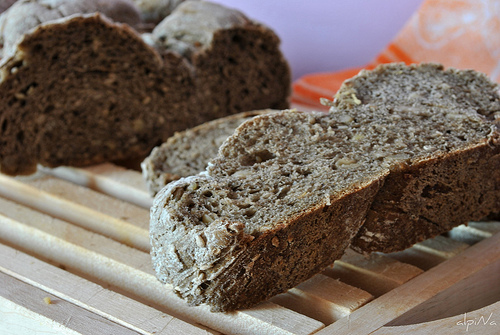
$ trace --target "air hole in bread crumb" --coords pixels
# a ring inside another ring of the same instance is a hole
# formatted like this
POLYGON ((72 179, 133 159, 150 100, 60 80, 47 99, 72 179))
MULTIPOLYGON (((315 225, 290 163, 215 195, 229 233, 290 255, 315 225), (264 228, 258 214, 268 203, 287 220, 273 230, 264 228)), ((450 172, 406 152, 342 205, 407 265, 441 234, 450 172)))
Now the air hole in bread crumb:
POLYGON ((253 217, 256 213, 256 210, 253 208, 247 208, 249 209, 245 210, 244 215, 245 217, 249 218, 253 217))
POLYGON ((200 284, 200 288, 204 290, 208 288, 210 283, 210 281, 205 281, 207 282, 204 282, 200 284))
POLYGON ((255 154, 255 162, 257 163, 261 163, 267 161, 276 157, 275 155, 267 150, 263 150, 258 152, 255 154))
POLYGON ((280 191, 277 196, 278 199, 282 199, 283 198, 287 195, 290 190, 290 186, 287 186, 283 187, 280 191))
POLYGON ((16 136, 17 141, 19 142, 23 142, 24 140, 24 133, 23 131, 19 131, 16 136))

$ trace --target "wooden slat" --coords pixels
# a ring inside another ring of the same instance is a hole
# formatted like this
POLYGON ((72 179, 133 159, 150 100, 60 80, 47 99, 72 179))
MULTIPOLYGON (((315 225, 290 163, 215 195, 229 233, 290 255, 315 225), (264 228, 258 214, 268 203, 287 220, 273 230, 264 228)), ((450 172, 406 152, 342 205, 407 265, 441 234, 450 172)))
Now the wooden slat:
POLYGON ((167 334, 173 332, 177 334, 206 334, 206 331, 131 299, 54 266, 48 264, 33 257, 1 244, 0 245, 0 271, 36 288, 45 291, 46 296, 55 296, 50 299, 54 301, 61 299, 92 312, 140 333, 153 334, 167 334))
POLYGON ((362 289, 377 297, 405 283, 423 272, 420 268, 404 263, 398 261, 382 254, 376 253, 366 256, 358 253, 350 249, 348 249, 342 258, 324 271, 325 275, 342 280, 344 282, 362 289))
MULTIPOLYGON (((94 252, 112 260, 121 263, 126 264, 132 268, 153 274, 150 254, 118 242, 102 235, 97 234, 65 221, 50 216, 0 197, 0 214, 26 226, 31 227, 86 250, 94 252)), ((74 271, 81 271, 81 265, 77 262, 69 267, 74 271)), ((10 241, 4 236, 0 236, 0 240, 4 239, 6 243, 10 241)), ((23 236, 19 236, 9 242, 13 243, 19 238, 23 236)), ((22 239, 17 245, 21 247, 22 239)), ((87 270, 87 275, 92 275, 87 270)))
POLYGON ((445 260, 451 258, 460 253, 469 247, 469 245, 465 243, 461 242, 442 236, 436 236, 435 238, 429 239, 416 244, 414 247, 419 250, 441 257, 445 260))
POLYGON ((437 236, 437 237, 423 241, 403 251, 389 254, 386 255, 404 263, 411 264, 424 270, 427 270, 459 254, 468 248, 468 244, 442 236, 437 236))
MULTIPOLYGON (((137 322, 151 313, 155 315, 167 315, 169 333, 175 333, 177 327, 197 332, 205 330, 191 324, 201 324, 226 334, 293 334, 368 333, 385 329, 393 331, 407 323, 425 321, 455 313, 486 303, 493 303, 499 299, 500 261, 490 254, 472 265, 469 257, 478 257, 473 248, 482 247, 484 253, 499 253, 494 244, 484 244, 499 237, 493 233, 500 230, 500 223, 485 226, 481 223, 472 223, 461 232, 461 238, 454 238, 453 233, 423 242, 403 252, 392 255, 375 254, 367 257, 349 251, 343 258, 325 272, 279 296, 250 309, 231 313, 211 313, 206 306, 191 307, 156 280, 150 263, 148 234, 149 208, 151 201, 140 173, 116 167, 110 163, 83 169, 66 168, 44 169, 34 177, 14 179, 0 176, 0 194, 22 205, 0 198, 0 239, 11 246, 36 256, 43 269, 38 275, 38 269, 19 263, 16 267, 16 259, 3 268, 8 276, 65 300, 77 308, 87 310, 133 331, 146 332, 137 322), (85 294, 63 289, 76 280, 65 275, 73 276, 92 285, 102 284, 113 290, 106 293, 118 296, 150 309, 146 314, 121 315, 119 306, 125 304, 120 298, 110 297, 103 301, 119 301, 115 304, 97 304, 99 295, 86 302, 85 294), (65 273, 61 286, 56 287, 51 283, 50 268, 65 273), (74 274, 55 268, 42 260, 67 268, 74 274), (486 238, 490 238, 469 248, 469 244, 475 243, 486 238), (134 234, 136 239, 132 242, 128 236, 134 234), (469 292, 461 297, 462 291, 469 292)), ((0 246, 0 272, 4 252, 0 246)), ((30 311, 15 303, 13 307, 30 311)))
POLYGON ((286 293, 273 297, 271 301, 308 316, 320 321, 328 325, 349 314, 369 301, 373 299, 372 295, 358 288, 354 287, 320 274, 318 274, 309 280, 291 289, 286 293))
POLYGON ((140 174, 135 171, 128 170, 109 163, 107 163, 83 169, 67 167, 61 167, 53 169, 43 168, 44 172, 89 188, 142 207, 150 209, 152 203, 152 198, 147 191, 145 183, 140 174))
MULTIPOLYGON (((437 296, 442 299, 447 299, 446 303, 439 312, 446 312, 453 304, 463 299, 452 288, 463 281, 467 283, 466 287, 457 286, 464 290, 477 285, 482 286, 481 277, 476 278, 480 281, 468 281, 469 276, 476 279, 475 274, 491 273, 500 276, 499 270, 495 272, 500 261, 500 234, 496 234, 490 238, 478 243, 452 258, 438 265, 360 308, 348 316, 321 330, 318 334, 368 334, 382 327, 405 313, 410 313, 429 300, 437 296)), ((435 309, 433 315, 440 316, 435 309)), ((481 288, 488 290, 487 285, 481 288)), ((488 277, 486 283, 491 283, 488 277)), ((498 285, 499 279, 494 285, 498 285)))
POLYGON ((44 175, 37 178, 31 178, 23 182, 28 185, 34 187, 39 190, 50 194, 64 200, 72 202, 111 217, 117 218, 145 230, 149 230, 149 210, 109 196, 95 191, 91 189, 48 175, 44 175))
POLYGON ((387 324, 389 325, 405 325, 426 322, 461 314, 465 312, 477 309, 494 303, 500 300, 500 259, 462 279, 458 282, 435 295, 411 310, 399 316, 387 324))
MULTIPOLYGON (((54 321, 53 327, 63 333, 72 330, 78 334, 112 334, 137 335, 137 332, 123 326, 115 323, 101 316, 49 294, 42 290, 38 289, 0 272, 0 297, 20 306, 35 313, 35 317, 39 319, 43 317, 54 321)), ((0 320, 0 324, 9 322, 15 322, 14 319, 8 319, 13 316, 6 314, 0 320)), ((30 332, 35 333, 40 331, 37 329, 30 329, 30 332)))
POLYGON ((44 316, 37 312, 22 306, 0 295, 0 326, 3 335, 37 334, 52 335, 77 335, 80 333, 63 326, 52 319, 44 316))
POLYGON ((489 306, 476 310, 450 317, 444 318, 439 320, 403 326, 389 326, 383 327, 370 334, 375 335, 395 335, 408 334, 417 335, 440 334, 466 334, 489 335, 496 335, 500 334, 500 301, 489 306))
POLYGON ((81 274, 96 278, 110 287, 124 292, 136 298, 154 305, 169 314, 194 323, 198 322, 224 333, 256 334, 252 330, 258 329, 260 334, 310 334, 324 327, 324 324, 300 314, 270 303, 264 303, 253 309, 226 314, 209 312, 208 306, 190 307, 182 300, 176 296, 168 285, 162 285, 152 274, 141 271, 125 264, 106 257, 94 251, 88 250, 64 240, 4 216, 0 214, 0 238, 17 247, 50 260, 57 264, 61 264, 70 269, 77 265, 77 271, 81 274))
POLYGON ((124 221, 88 208, 46 192, 37 189, 12 178, 0 174, 0 195, 4 197, 54 216, 76 224, 90 230, 112 238, 116 240, 144 251, 149 251, 150 248, 148 231, 135 226, 124 221))

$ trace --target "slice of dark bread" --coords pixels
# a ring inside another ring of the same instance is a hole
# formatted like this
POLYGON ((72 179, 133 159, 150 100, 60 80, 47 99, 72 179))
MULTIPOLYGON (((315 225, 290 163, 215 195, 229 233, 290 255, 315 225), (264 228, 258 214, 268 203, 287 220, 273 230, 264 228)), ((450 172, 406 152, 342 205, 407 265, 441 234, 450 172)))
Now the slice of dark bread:
MULTIPOLYGON (((258 116, 242 124, 224 143, 204 174, 185 178, 170 183, 157 194, 151 212, 150 228, 153 263, 159 280, 172 286, 176 293, 194 305, 206 303, 215 311, 226 311, 250 306, 292 287, 317 273, 340 257, 353 240, 362 252, 370 237, 384 236, 392 225, 394 242, 397 250, 424 238, 431 237, 450 227, 498 210, 500 187, 500 153, 499 130, 493 118, 500 106, 497 88, 485 76, 472 71, 445 70, 437 65, 408 66, 393 64, 362 73, 346 84, 339 93, 329 114, 286 111, 258 116), (394 225, 394 215, 403 213, 413 221, 394 225), (464 179, 464 170, 478 174, 464 179), (407 195, 409 189, 420 190, 420 194, 407 195), (408 197, 398 197, 402 193, 408 197)), ((366 245, 369 251, 378 250, 378 245, 366 245)))
POLYGON ((184 1, 150 33, 141 35, 134 27, 141 14, 131 0, 100 1, 62 0, 50 4, 40 1, 18 1, 0 16, 0 33, 3 44, 3 58, 0 64, 0 171, 7 174, 28 174, 35 171, 37 164, 52 167, 63 165, 83 166, 108 161, 142 161, 154 147, 161 144, 176 132, 210 120, 244 111, 267 108, 287 108, 290 89, 290 73, 288 65, 279 49, 279 39, 271 30, 249 19, 241 13, 207 1, 184 1), (190 53, 183 53, 175 46, 179 38, 190 53), (211 30, 198 34, 205 22, 209 22, 211 30))
POLYGON ((154 148, 149 156, 141 163, 142 173, 150 194, 154 196, 162 188, 171 181, 197 174, 205 170, 209 161, 217 155, 218 149, 221 145, 235 130, 240 124, 257 115, 271 112, 273 110, 260 110, 256 111, 244 112, 213 120, 187 130, 176 133, 160 146, 154 148))
POLYGON ((498 99, 498 86, 474 71, 443 70, 440 65, 426 65, 421 67, 383 66, 374 71, 365 72, 345 82, 337 94, 334 107, 343 110, 351 108, 366 110, 386 108, 395 120, 394 124, 384 125, 380 139, 373 139, 372 155, 380 155, 379 160, 394 159, 402 167, 392 170, 374 200, 367 215, 365 223, 354 240, 352 247, 361 252, 392 252, 402 250, 420 241, 447 231, 456 226, 472 220, 479 220, 500 209, 500 158, 498 150, 498 128, 500 124, 500 103, 498 99), (400 117, 404 119, 410 113, 420 114, 423 122, 400 130, 410 139, 397 141, 402 135, 394 136, 401 124, 400 117), (481 141, 474 140, 477 135, 477 128, 471 121, 477 118, 486 120, 493 131, 481 141), (416 149, 428 153, 424 158, 409 160, 416 149), (420 138, 427 133, 420 144, 410 144, 411 138, 420 138), (385 147, 392 144, 388 154, 385 147), (454 150, 455 144, 460 146, 460 150, 454 150), (422 132, 426 126, 431 132, 422 132), (409 77, 414 84, 408 84, 409 77))

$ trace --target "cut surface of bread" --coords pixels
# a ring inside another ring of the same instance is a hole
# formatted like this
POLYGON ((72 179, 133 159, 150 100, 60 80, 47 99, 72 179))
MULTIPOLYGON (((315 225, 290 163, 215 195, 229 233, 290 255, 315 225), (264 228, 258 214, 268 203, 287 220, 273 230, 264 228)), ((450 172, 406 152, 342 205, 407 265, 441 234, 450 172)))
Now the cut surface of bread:
POLYGON ((290 69, 279 48, 279 39, 271 30, 249 19, 241 13, 207 1, 184 1, 150 33, 141 35, 133 26, 140 18, 140 13, 131 0, 96 1, 60 0, 49 4, 39 1, 18 1, 0 16, 0 35, 4 44, 2 60, 0 64, 0 172, 13 175, 34 173, 38 164, 50 167, 64 165, 81 166, 119 160, 143 160, 152 148, 162 143, 176 132, 210 120, 244 111, 266 108, 287 108, 290 91, 290 69), (182 53, 172 45, 182 35, 182 45, 190 45, 189 54, 182 53), (201 37, 198 32, 204 21, 210 22, 211 30, 201 37))
POLYGON ((141 164, 142 172, 145 181, 149 190, 150 194, 154 196, 158 191, 171 181, 184 177, 195 175, 205 170, 208 164, 209 160, 215 157, 221 144, 233 133, 238 126, 247 120, 257 115, 271 112, 273 110, 260 110, 256 111, 244 112, 210 121, 190 129, 176 133, 160 146, 154 148, 151 153, 141 164))
POLYGON ((312 276, 341 256, 352 241, 363 251, 385 250, 385 245, 369 244, 371 238, 392 229, 397 248, 440 233, 452 224, 456 225, 499 209, 499 180, 498 172, 484 173, 499 170, 499 134, 494 118, 500 104, 497 89, 485 76, 472 71, 446 70, 435 64, 412 65, 393 64, 382 66, 371 72, 364 72, 347 83, 339 92, 329 114, 285 111, 255 117, 241 125, 224 143, 205 173, 171 182, 156 195, 151 212, 150 231, 153 263, 159 280, 172 286, 176 293, 194 305, 206 303, 216 312, 248 307, 290 288, 312 276), (395 213, 414 220, 410 224, 392 223, 395 213), (479 173, 466 180, 462 170, 479 173), (422 193, 409 195, 406 191, 418 189, 422 193), (454 212, 453 216, 454 222, 443 217, 454 212), (419 227, 421 221, 429 224, 419 227))
POLYGON ((429 64, 421 67, 382 66, 372 72, 364 72, 343 84, 336 97, 333 108, 344 110, 351 108, 361 110, 386 109, 388 115, 386 123, 382 124, 369 143, 372 155, 385 162, 393 160, 402 167, 392 170, 370 208, 365 223, 353 242, 353 248, 364 253, 375 251, 390 252, 402 250, 420 241, 447 231, 457 225, 480 219, 500 209, 500 158, 498 150, 500 107, 497 85, 489 81, 485 76, 473 71, 444 70, 438 65, 429 64), (414 117, 421 120, 416 123, 406 121, 414 117), (419 159, 414 158, 416 153, 423 156, 419 159), (489 126, 491 132, 485 136, 489 126), (480 126, 484 132, 478 132, 480 126))

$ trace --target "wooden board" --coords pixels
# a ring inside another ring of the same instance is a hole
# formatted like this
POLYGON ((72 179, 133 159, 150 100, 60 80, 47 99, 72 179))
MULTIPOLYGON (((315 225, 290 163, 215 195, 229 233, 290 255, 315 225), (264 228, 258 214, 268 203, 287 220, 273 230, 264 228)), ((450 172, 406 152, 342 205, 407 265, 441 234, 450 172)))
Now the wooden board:
POLYGON ((361 334, 393 334, 409 332, 421 334, 442 329, 454 334, 476 331, 500 333, 500 232, 500 222, 478 222, 456 228, 448 234, 418 244, 403 252, 387 255, 378 253, 366 257, 349 250, 343 258, 308 281, 253 308, 232 313, 211 313, 206 306, 191 307, 172 293, 170 287, 159 283, 155 278, 150 261, 148 231, 150 198, 140 173, 109 164, 84 169, 70 168, 43 169, 33 177, 13 178, 0 175, 0 281, 5 284, 0 290, 0 328, 13 334, 25 330, 42 333, 93 334, 101 326, 109 333, 130 334, 361 334), (488 324, 481 323, 491 314, 488 324))

